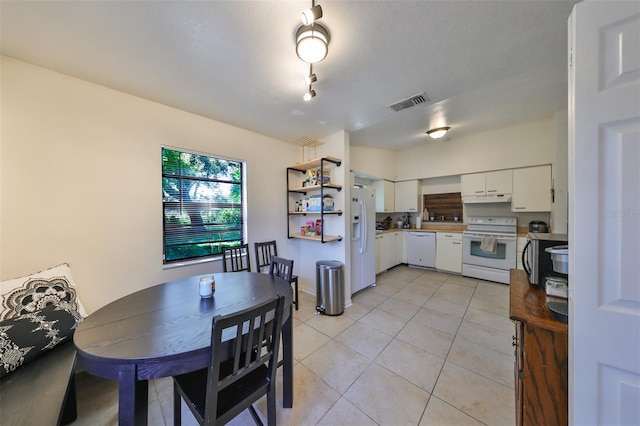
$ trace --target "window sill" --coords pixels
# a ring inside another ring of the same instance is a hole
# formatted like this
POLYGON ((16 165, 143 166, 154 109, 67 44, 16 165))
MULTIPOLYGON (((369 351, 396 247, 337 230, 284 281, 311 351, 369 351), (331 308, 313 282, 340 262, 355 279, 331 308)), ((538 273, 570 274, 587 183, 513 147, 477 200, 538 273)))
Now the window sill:
POLYGON ((163 270, 178 268, 182 267, 191 266, 220 261, 222 260, 222 255, 218 255, 214 256, 200 259, 189 260, 167 263, 163 264, 163 270))

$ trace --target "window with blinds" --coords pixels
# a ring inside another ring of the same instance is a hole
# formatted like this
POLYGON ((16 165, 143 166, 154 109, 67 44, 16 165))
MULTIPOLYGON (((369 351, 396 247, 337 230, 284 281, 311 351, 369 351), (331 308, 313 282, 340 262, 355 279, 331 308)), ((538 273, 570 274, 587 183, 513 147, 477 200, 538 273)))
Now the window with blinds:
POLYGON ((243 162, 216 157, 200 153, 188 152, 172 148, 162 147, 163 227, 163 260, 165 264, 175 262, 202 258, 221 254, 222 248, 242 244, 244 240, 244 220, 245 215, 243 162))

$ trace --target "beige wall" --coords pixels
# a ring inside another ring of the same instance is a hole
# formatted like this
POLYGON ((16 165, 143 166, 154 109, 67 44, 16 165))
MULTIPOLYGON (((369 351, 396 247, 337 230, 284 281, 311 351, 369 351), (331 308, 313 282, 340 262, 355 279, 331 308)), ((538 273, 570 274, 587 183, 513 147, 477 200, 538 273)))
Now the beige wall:
POLYGON ((1 82, 1 109, 2 113, 0 177, 0 271, 2 280, 27 274, 64 262, 70 264, 82 300, 89 313, 121 296, 169 279, 221 270, 218 262, 164 270, 162 260, 161 144, 246 160, 249 204, 248 229, 250 242, 277 238, 281 253, 296 259, 299 248, 286 238, 285 167, 300 159, 300 148, 294 145, 30 65, 3 56, 1 82))
POLYGON ((396 153, 396 181, 446 176, 547 164, 551 164, 555 158, 556 122, 553 116, 544 118, 457 138, 453 137, 447 141, 430 141, 421 146, 403 150, 396 153))
POLYGON ((350 166, 351 170, 355 171, 383 179, 395 181, 396 172, 395 151, 375 148, 356 146, 350 146, 350 166))

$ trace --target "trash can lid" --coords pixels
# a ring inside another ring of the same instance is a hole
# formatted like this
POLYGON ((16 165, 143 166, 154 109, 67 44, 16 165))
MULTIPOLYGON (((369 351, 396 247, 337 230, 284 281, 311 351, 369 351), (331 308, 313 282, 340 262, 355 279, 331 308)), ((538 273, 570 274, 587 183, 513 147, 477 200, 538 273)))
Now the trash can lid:
POLYGON ((339 261, 333 260, 322 260, 316 262, 316 266, 319 267, 331 268, 334 269, 340 268, 344 265, 339 261))

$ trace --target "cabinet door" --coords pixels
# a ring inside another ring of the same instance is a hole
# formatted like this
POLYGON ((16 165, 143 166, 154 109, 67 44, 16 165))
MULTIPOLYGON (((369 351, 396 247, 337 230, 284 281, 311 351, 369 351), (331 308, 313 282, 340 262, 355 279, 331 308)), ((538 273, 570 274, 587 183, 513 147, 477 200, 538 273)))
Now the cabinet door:
POLYGON ((485 194, 485 173, 477 173, 473 174, 467 174, 461 176, 461 195, 464 196, 482 195, 485 194))
POLYGON ((412 180, 408 181, 395 182, 395 212, 418 212, 419 188, 418 180, 412 180))
POLYGON ((393 267, 401 263, 402 245, 402 232, 394 232, 391 236, 391 241, 389 245, 391 250, 390 255, 390 267, 393 267))
POLYGON ((381 237, 383 237, 379 235, 375 237, 376 249, 376 267, 375 265, 376 270, 376 274, 380 273, 381 271, 381 237))
POLYGON ((382 271, 389 269, 394 266, 393 262, 394 252, 394 244, 395 240, 393 234, 392 233, 381 235, 381 244, 380 267, 382 271))
POLYGON ((462 237, 460 233, 437 233, 436 256, 436 269, 459 273, 462 273, 462 237))
POLYGON ((513 182, 512 211, 517 212, 529 211, 532 212, 546 212, 551 211, 551 166, 547 165, 545 166, 532 167, 513 170, 513 182))
POLYGON ((385 213, 394 212, 395 200, 395 183, 390 181, 384 180, 379 181, 374 181, 372 185, 374 189, 375 193, 375 197, 376 213, 385 213))
POLYGON ((485 190, 486 194, 508 194, 512 193, 512 169, 499 171, 489 172, 485 173, 485 190))

